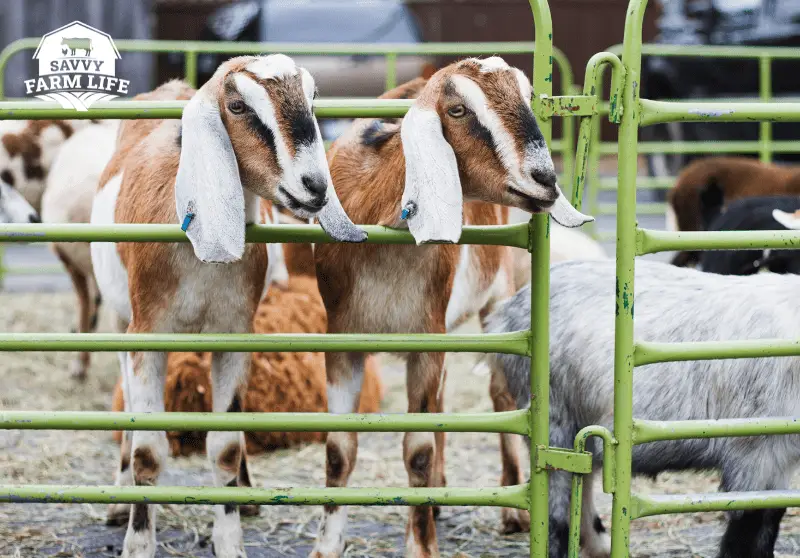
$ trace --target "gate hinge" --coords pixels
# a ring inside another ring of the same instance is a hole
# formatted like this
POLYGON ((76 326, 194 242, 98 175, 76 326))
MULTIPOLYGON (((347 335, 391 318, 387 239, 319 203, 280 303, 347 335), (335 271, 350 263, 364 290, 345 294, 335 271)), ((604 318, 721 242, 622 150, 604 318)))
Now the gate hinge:
POLYGON ((536 446, 536 469, 559 470, 581 474, 588 474, 592 472, 592 454, 589 452, 577 452, 569 449, 541 446, 536 446))
POLYGON ((536 115, 544 119, 548 119, 554 116, 590 116, 598 112, 598 104, 597 97, 592 95, 554 96, 551 97, 544 94, 539 96, 539 109, 536 115))

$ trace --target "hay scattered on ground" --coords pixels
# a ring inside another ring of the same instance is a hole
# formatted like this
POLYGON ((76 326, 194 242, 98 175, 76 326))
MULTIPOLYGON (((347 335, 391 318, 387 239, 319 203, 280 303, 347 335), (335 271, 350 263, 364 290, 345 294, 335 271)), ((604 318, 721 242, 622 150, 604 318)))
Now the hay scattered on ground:
MULTIPOLYGON (((0 431, 0 476, 5 484, 111 484, 118 451, 108 432, 0 431)), ((118 556, 125 529, 105 527, 105 506, 84 505, 0 505, 0 556, 59 556, 98 557, 118 556)), ((0 358, 0 409, 83 410, 108 410, 118 371, 115 354, 95 354, 87 384, 75 384, 69 377, 70 353, 4 353, 0 358)), ((634 522, 631 554, 642 557, 712 556, 722 529, 723 514, 703 513, 691 515, 654 517, 634 522)), ((527 534, 503 535, 498 532, 499 509, 466 507, 444 509, 437 527, 443 557, 524 556, 528 547, 527 534)), ((261 517, 244 520, 248 554, 252 558, 307 555, 313 543, 320 511, 317 507, 262 507, 261 517)), ((0 294, 0 332, 35 331, 66 332, 73 326, 74 301, 70 293, 50 294, 0 294)), ((403 507, 351 507, 348 557, 401 557, 406 511, 403 507)), ((447 479, 452 486, 495 486, 500 476, 497 435, 453 434, 448 436, 447 479)), ((206 506, 163 506, 159 514, 159 556, 212 557, 209 540, 212 511, 206 506)), ((252 477, 259 486, 324 486, 324 446, 312 445, 251 458, 252 477)), ((360 452, 352 486, 406 486, 407 480, 401 457, 401 433, 360 434, 360 452)), ((446 402, 449 411, 473 412, 490 410, 487 376, 473 373, 474 355, 449 355, 446 402)), ((663 474, 656 483, 638 478, 635 482, 636 491, 658 493, 714 492, 719 481, 716 474, 663 474)), ((170 459, 162 485, 212 484, 204 457, 170 459)), ((397 359, 386 358, 382 367, 388 390, 385 411, 402 412, 406 406, 403 368, 397 359)), ((800 514, 791 509, 783 521, 778 556, 800 556, 800 514)), ((603 518, 608 521, 611 498, 602 494, 598 497, 603 518)), ((105 320, 100 330, 110 331, 111 320, 105 320)))

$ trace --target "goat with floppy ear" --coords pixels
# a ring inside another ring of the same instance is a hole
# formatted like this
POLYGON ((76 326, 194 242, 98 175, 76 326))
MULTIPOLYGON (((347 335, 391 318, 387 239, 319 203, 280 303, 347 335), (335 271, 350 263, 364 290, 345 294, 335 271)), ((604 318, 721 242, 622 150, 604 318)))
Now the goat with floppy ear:
MULTIPOLYGON (((386 247, 321 244, 315 246, 318 283, 328 314, 328 332, 389 333, 444 333, 474 314, 487 312, 492 302, 514 292, 511 252, 506 247, 435 245, 430 242, 458 242, 463 225, 493 225, 507 222, 509 205, 531 212, 550 212, 558 222, 575 227, 591 219, 576 211, 562 196, 549 152, 530 106, 533 91, 523 73, 495 57, 483 60, 469 59, 443 68, 427 80, 419 78, 382 95, 386 98, 417 98, 403 120, 358 120, 332 147, 328 155, 333 180, 346 212, 358 223, 376 223, 397 228, 408 227, 419 245, 386 247)), ((408 412, 443 412, 444 353, 422 353, 407 356, 408 412)), ((444 434, 415 432, 404 436, 403 455, 411 486, 444 486, 444 434)), ((329 413, 348 413, 356 411, 364 370, 364 353, 327 353, 326 358, 329 413)), ((327 486, 346 486, 357 457, 356 433, 330 433, 327 440, 327 486)), ((433 507, 411 508, 406 537, 406 556, 419 557, 438 556, 433 507)), ((339 557, 344 552, 346 513, 343 507, 327 506, 312 557, 339 557)), ((504 460, 502 484, 517 484, 524 481, 517 453, 518 437, 505 434, 500 438, 504 460)), ((496 377, 491 387, 495 410, 515 408, 505 389, 502 376, 496 377)), ((527 529, 529 518, 517 510, 503 510, 504 529, 508 531, 527 529)))
MULTIPOLYGON (((190 99, 181 121, 125 121, 119 133, 116 152, 101 176, 99 189, 94 201, 91 223, 181 223, 192 245, 155 243, 93 243, 91 247, 94 268, 103 297, 128 324, 128 332, 223 333, 251 333, 254 314, 267 285, 268 255, 266 245, 244 244, 246 224, 262 222, 258 197, 279 202, 303 218, 317 216, 328 233, 339 240, 364 241, 364 233, 348 219, 336 197, 325 158, 324 147, 312 109, 315 88, 312 76, 284 55, 236 57, 221 65, 212 77, 198 92, 181 82, 170 82, 138 99, 157 100, 190 99)), ((125 402, 133 412, 163 411, 166 353, 137 352, 120 354, 125 402)), ((129 453, 123 451, 117 483, 156 484, 166 462, 168 447, 165 432, 133 432, 129 453)), ((236 412, 242 409, 240 394, 249 368, 250 353, 214 353, 211 368, 214 412, 236 412)), ((248 485, 249 479, 240 432, 210 432, 207 439, 207 452, 217 486, 248 485)), ((130 558, 152 558, 155 554, 155 507, 136 503, 130 511, 122 556, 130 558)), ((212 538, 216 557, 235 558, 245 556, 237 505, 216 505, 212 538)))

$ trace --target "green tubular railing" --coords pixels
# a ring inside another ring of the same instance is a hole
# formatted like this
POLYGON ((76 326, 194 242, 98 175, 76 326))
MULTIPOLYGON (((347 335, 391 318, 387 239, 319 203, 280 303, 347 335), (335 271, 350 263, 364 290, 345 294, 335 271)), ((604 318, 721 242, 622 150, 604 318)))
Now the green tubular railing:
MULTIPOLYGON (((531 356, 531 387, 535 401, 530 410, 503 413, 392 415, 329 415, 322 413, 211 414, 0 411, 0 429, 133 430, 353 431, 508 432, 531 437, 531 481, 524 485, 495 488, 313 488, 267 489, 158 487, 0 486, 0 503, 57 502, 75 503, 140 502, 207 504, 214 503, 406 505, 487 505, 527 509, 531 515, 531 556, 547 556, 548 533, 548 470, 559 469, 585 474, 591 470, 591 457, 577 440, 575 450, 549 447, 549 351, 532 349, 548 346, 549 256, 549 216, 537 215, 527 224, 492 227, 465 227, 459 243, 501 245, 529 249, 532 259, 531 330, 499 335, 408 334, 390 335, 228 335, 0 334, 0 351, 111 350, 208 351, 438 351, 496 352, 531 356)), ((545 141, 552 145, 552 117, 583 116, 581 144, 585 150, 591 138, 590 129, 596 122, 598 102, 595 94, 573 95, 572 74, 564 56, 552 48, 552 24, 547 0, 530 0, 536 28, 536 43, 483 43, 424 45, 286 45, 197 43, 117 41, 119 50, 153 52, 186 51, 188 75, 196 73, 196 55, 200 52, 284 52, 290 54, 385 54, 391 68, 395 55, 534 52, 534 106, 545 141), (560 67, 565 96, 553 97, 553 64, 560 67)), ((76 225, 0 225, 0 242, 187 242, 185 235, 176 225, 118 225, 107 227, 76 225)), ((117 101, 96 104, 87 112, 66 111, 51 103, 32 102, 0 102, 0 119, 118 118, 123 119, 179 118, 186 103, 117 101)), ((359 99, 319 99, 314 110, 318 117, 398 117, 406 114, 410 101, 359 99)), ((332 242, 318 226, 249 226, 246 242, 332 242)), ((413 244, 410 233, 376 226, 365 226, 372 244, 413 244)), ((574 165, 572 123, 565 119, 563 150, 566 173, 576 168, 584 177, 586 158, 574 165)), ((13 52, 37 46, 33 40, 22 40, 0 52, 0 93, 4 67, 13 52)), ((609 432, 594 428, 583 433, 613 440, 609 432)), ((596 66, 609 63, 622 72, 618 59, 597 60, 596 66)), ((615 483, 610 471, 604 477, 607 489, 615 483)), ((579 201, 582 181, 577 181, 574 196, 579 201)), ((607 443, 607 456, 613 455, 613 447, 607 443)), ((390 68, 388 82, 393 82, 394 72, 390 68)))
MULTIPOLYGON (((184 77, 193 87, 198 85, 197 60, 198 54, 252 54, 283 53, 289 55, 313 55, 336 56, 368 55, 383 56, 386 61, 385 85, 387 90, 397 86, 397 56, 483 55, 529 54, 534 51, 535 42, 491 42, 400 44, 352 43, 348 44, 314 43, 309 44, 279 43, 146 40, 118 40, 114 42, 120 52, 159 53, 184 53, 184 77)), ((392 102, 375 109, 371 100, 359 99, 338 100, 319 100, 317 114, 321 117, 348 117, 354 108, 364 109, 359 114, 364 117, 397 117, 405 113, 410 101, 396 101, 397 110, 390 109, 392 102)), ((123 101, 109 105, 105 118, 173 118, 179 116, 184 103, 173 103, 174 111, 167 108, 170 104, 165 103, 152 114, 137 111, 134 104, 123 101)), ((570 174, 574 164, 575 128, 570 120, 565 120, 561 139, 551 143, 551 150, 561 154, 563 163, 562 183, 571 184, 570 174)), ((23 38, 10 43, 0 53, 0 99, 5 98, 5 72, 11 58, 19 53, 37 48, 41 38, 23 38)), ((575 89, 573 71, 564 53, 553 46, 551 51, 554 65, 560 75, 562 95, 571 95, 575 89)), ((63 273, 61 266, 34 267, 4 267, 4 247, 0 244, 0 289, 5 275, 63 273)), ((52 103, 51 118, 73 119, 86 117, 52 103)), ((13 107, 26 108, 27 103, 7 104, 3 119, 22 119, 13 107)))
MULTIPOLYGON (((726 110, 736 110, 737 112, 719 116, 725 121, 760 121, 759 139, 755 141, 741 141, 733 140, 706 142, 676 141, 653 141, 639 142, 638 154, 758 154, 761 161, 770 162, 775 154, 790 154, 800 153, 800 140, 775 141, 772 137, 772 125, 770 121, 758 120, 759 116, 750 112, 748 117, 743 114, 753 102, 744 102, 740 99, 729 99, 739 104, 726 110)), ((642 44, 641 56, 720 58, 757 60, 759 65, 759 85, 758 98, 761 103, 772 101, 772 61, 777 60, 800 60, 800 50, 789 47, 760 47, 642 44)), ((617 212, 614 204, 602 204, 597 200, 601 191, 618 191, 618 177, 601 177, 598 171, 600 157, 604 155, 616 155, 618 151, 618 142, 601 141, 600 128, 596 126, 589 155, 589 197, 588 212, 594 215, 613 215, 617 212)), ((686 122, 708 121, 710 114, 707 109, 719 106, 726 99, 715 99, 708 102, 693 100, 688 104, 659 105, 665 101, 641 101, 650 108, 641 124, 646 125, 675 121, 686 122), (675 115, 669 111, 678 111, 675 115)), ((639 189, 662 190, 672 188, 676 177, 639 177, 636 184, 639 189)), ((652 203, 638 204, 637 211, 640 215, 663 215, 666 211, 666 203, 652 203)), ((591 229, 594 237, 605 241, 614 236, 591 229)), ((600 111, 605 114, 611 112, 612 101, 600 104, 600 111)), ((609 48, 609 52, 621 55, 624 45, 616 45, 609 48)), ((786 121, 777 116, 773 121, 786 121)), ((602 81, 603 67, 598 80, 602 81)), ((610 115, 611 122, 617 121, 610 115)))
MULTIPOLYGON (((640 126, 673 121, 748 122, 800 121, 800 102, 767 102, 769 90, 762 87, 762 101, 750 103, 732 102, 669 102, 640 99, 639 91, 642 54, 690 55, 681 47, 642 46, 642 23, 647 0, 631 0, 627 16, 622 54, 626 73, 623 96, 623 109, 618 143, 617 236, 617 314, 615 318, 614 403, 614 479, 612 513, 612 558, 628 556, 631 519, 659 514, 768 508, 800 505, 800 492, 784 491, 666 496, 634 495, 631 491, 632 451, 634 445, 656 441, 716 437, 800 433, 800 420, 792 418, 710 420, 665 422, 635 419, 632 414, 634 367, 660 362, 710 359, 800 355, 800 340, 760 340, 694 343, 634 342, 634 262, 637 255, 677 249, 743 249, 755 247, 782 249, 794 247, 800 243, 798 231, 752 232, 711 232, 679 233, 638 229, 636 222, 638 131, 640 126)), ((738 57, 754 54, 762 61, 777 58, 797 58, 797 54, 778 49, 758 50, 716 48, 707 50, 708 55, 738 57)), ((770 127, 761 126, 761 135, 771 133, 770 127)), ((768 77, 768 72, 763 71, 763 61, 761 77, 768 77)))

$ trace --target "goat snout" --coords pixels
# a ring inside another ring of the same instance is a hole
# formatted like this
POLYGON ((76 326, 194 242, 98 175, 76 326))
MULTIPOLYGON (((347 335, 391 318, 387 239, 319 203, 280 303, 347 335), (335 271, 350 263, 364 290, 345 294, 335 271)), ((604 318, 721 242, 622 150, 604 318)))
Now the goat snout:
POLYGON ((321 207, 325 204, 328 184, 324 177, 317 175, 304 175, 301 180, 303 185, 312 196, 311 204, 321 207))
POLYGON ((530 174, 531 178, 537 183, 546 188, 553 189, 553 201, 557 196, 557 192, 554 190, 557 182, 557 176, 554 170, 550 169, 549 170, 533 169, 530 174))
POLYGON ((33 213, 29 215, 28 219, 30 223, 41 223, 41 219, 39 215, 37 213, 33 213))

